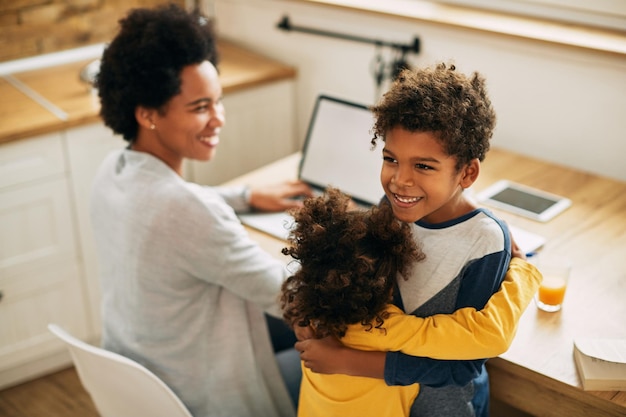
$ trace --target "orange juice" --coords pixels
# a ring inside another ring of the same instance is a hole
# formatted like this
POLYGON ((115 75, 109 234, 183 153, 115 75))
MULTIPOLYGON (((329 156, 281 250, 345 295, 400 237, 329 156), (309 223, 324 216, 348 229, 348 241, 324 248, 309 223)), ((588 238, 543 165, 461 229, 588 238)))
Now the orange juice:
POLYGON ((550 306, 555 306, 560 305, 563 301, 566 288, 566 281, 563 277, 553 276, 544 276, 543 282, 540 286, 538 294, 538 299, 540 302, 550 306))

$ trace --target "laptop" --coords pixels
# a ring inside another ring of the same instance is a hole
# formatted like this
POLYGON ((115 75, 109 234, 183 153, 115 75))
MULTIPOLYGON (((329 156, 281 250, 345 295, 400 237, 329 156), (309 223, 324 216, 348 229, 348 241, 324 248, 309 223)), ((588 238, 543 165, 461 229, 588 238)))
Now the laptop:
MULTIPOLYGON (((382 145, 378 144, 376 148, 371 148, 372 129, 374 122, 373 116, 367 105, 325 95, 321 95, 317 97, 306 135, 298 171, 298 178, 309 185, 316 193, 321 193, 329 186, 336 188, 350 196, 359 206, 368 207, 378 204, 384 194, 380 181, 380 172, 382 164, 382 145)), ((243 224, 285 240, 294 224, 293 218, 285 212, 273 213, 256 213, 252 212, 238 215, 243 224)))

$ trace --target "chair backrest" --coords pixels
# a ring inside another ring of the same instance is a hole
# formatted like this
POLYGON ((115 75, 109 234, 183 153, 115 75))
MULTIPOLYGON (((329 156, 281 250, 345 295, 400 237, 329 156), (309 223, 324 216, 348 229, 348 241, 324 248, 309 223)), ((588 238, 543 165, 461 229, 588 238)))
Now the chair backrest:
POLYGON ((81 382, 90 395, 101 417, 193 417, 174 392, 153 373, 133 360, 112 352, 93 346, 75 338, 57 324, 49 324, 48 329, 56 336, 66 343, 68 347, 81 382))

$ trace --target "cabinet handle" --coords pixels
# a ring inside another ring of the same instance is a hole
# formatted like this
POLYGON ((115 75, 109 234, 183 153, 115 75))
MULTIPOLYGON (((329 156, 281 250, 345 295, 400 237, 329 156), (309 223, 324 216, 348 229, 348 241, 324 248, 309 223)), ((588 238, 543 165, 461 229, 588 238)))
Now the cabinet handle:
POLYGON ((2 301, 4 295, 2 290, 0 290, 0 301, 2 301))

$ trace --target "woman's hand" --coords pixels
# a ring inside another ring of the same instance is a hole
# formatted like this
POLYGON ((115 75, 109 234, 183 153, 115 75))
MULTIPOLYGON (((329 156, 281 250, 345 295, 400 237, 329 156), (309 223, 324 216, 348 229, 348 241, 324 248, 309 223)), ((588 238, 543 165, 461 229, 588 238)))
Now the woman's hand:
POLYGON ((252 208, 263 211, 281 211, 293 208, 297 208, 302 206, 302 201, 296 197, 309 197, 313 195, 311 188, 306 184, 300 181, 291 181, 273 185, 255 188, 250 188, 250 199, 249 203, 252 208))

